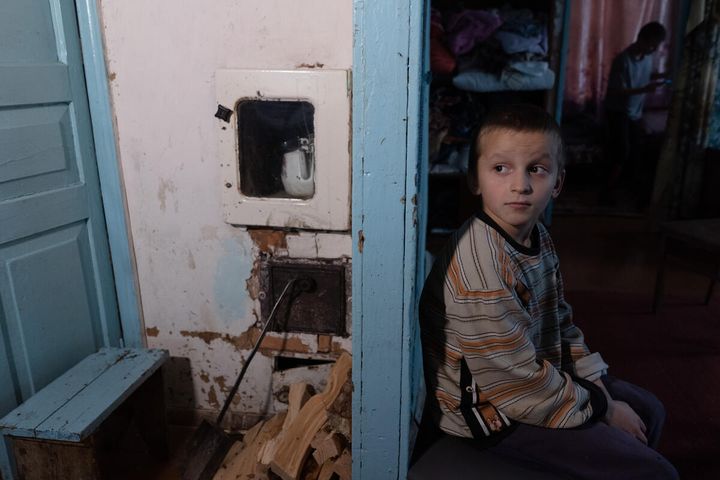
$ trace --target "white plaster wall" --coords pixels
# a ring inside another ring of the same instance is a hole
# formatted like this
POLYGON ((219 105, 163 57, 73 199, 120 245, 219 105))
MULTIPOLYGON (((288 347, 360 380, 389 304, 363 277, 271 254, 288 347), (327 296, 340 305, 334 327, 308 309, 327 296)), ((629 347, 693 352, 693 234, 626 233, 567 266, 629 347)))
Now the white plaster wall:
MULTIPOLYGON (((258 251, 245 229, 229 226, 222 218, 220 162, 217 153, 214 74, 217 69, 234 68, 294 69, 300 66, 321 64, 326 68, 351 68, 352 59, 352 0, 218 0, 208 1, 174 0, 100 0, 110 86, 116 122, 119 156, 123 173, 149 347, 168 348, 172 356, 190 360, 192 387, 185 390, 189 380, 176 372, 171 375, 171 407, 193 407, 199 409, 217 409, 224 399, 223 385, 231 386, 247 353, 214 334, 240 335, 254 323, 257 304, 248 294, 246 283, 258 251)), ((243 384, 235 410, 263 413, 270 404, 271 360, 257 354, 243 384)), ((282 255, 331 257, 351 256, 350 235, 302 233, 289 239, 282 255)))

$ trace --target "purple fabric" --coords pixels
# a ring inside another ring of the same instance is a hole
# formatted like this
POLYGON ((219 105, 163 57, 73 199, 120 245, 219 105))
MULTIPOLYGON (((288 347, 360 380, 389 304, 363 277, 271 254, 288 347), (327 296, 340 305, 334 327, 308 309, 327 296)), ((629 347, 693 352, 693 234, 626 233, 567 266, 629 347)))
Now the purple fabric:
POLYGON ((495 12, 483 10, 463 10, 448 16, 446 23, 446 31, 448 47, 456 56, 470 52, 478 43, 483 41, 491 36, 502 23, 502 19, 495 12))

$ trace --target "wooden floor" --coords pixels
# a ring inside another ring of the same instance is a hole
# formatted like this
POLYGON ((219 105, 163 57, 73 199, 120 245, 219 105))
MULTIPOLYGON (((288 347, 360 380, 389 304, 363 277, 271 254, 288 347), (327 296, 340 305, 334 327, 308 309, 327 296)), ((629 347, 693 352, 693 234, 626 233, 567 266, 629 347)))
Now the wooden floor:
POLYGON ((659 235, 649 230, 643 218, 560 216, 555 218, 551 232, 557 247, 566 288, 566 296, 574 311, 576 324, 581 327, 592 350, 599 351, 610 365, 610 373, 639 385, 651 391, 666 405, 667 417, 659 449, 676 467, 683 479, 706 480, 720 478, 720 408, 716 400, 720 393, 720 287, 716 286, 711 302, 705 306, 704 298, 710 281, 708 277, 695 273, 678 262, 668 262, 663 301, 655 314, 651 311, 659 249, 659 235))
POLYGON ((170 450, 170 459, 166 461, 158 461, 149 455, 140 437, 130 431, 115 450, 105 458, 108 472, 111 476, 107 477, 112 480, 181 480, 180 466, 184 460, 181 456, 182 446, 192 435, 196 429, 190 427, 170 425, 168 431, 170 450))

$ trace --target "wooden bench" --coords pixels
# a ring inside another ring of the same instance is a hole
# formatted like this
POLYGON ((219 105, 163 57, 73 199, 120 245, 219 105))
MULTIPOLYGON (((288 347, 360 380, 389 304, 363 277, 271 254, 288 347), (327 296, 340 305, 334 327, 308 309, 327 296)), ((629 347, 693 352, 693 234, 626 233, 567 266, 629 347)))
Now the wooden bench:
POLYGON ((133 420, 150 453, 162 457, 168 456, 162 378, 160 368, 170 355, 164 350, 106 348, 87 357, 0 420, 0 431, 10 443, 15 460, 18 477, 24 479, 92 479, 103 478, 104 472, 98 453, 99 444, 107 444, 108 435, 101 435, 119 414, 121 419, 113 423, 127 425, 133 420))

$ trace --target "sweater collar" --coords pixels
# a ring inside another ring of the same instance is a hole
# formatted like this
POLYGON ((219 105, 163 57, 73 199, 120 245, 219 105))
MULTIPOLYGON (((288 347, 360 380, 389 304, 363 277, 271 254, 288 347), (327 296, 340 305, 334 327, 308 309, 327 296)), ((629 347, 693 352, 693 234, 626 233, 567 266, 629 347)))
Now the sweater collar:
POLYGON ((531 246, 528 247, 519 243, 482 210, 477 212, 476 217, 494 229, 503 236, 504 239, 516 250, 524 255, 535 256, 540 253, 540 240, 539 229, 537 225, 534 226, 530 236, 531 240, 531 246))

